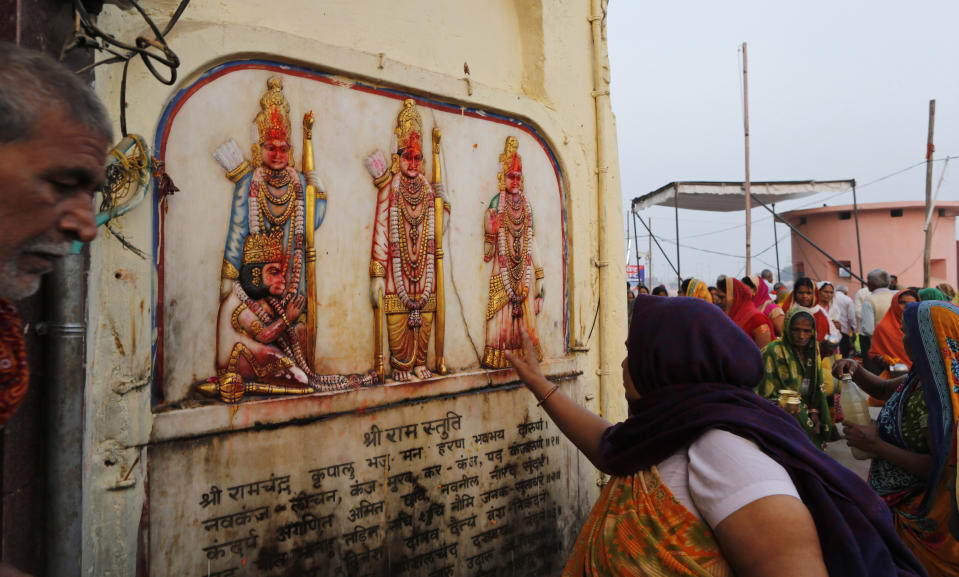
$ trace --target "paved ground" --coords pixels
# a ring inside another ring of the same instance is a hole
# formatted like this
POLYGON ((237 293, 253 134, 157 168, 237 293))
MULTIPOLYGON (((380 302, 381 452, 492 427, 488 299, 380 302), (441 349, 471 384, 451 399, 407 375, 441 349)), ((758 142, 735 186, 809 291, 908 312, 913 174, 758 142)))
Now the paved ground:
MULTIPOLYGON (((863 479, 867 478, 870 460, 857 460, 852 457, 850 449, 845 440, 841 440, 827 444, 826 452, 840 463, 860 475, 863 479)), ((874 421, 877 418, 880 410, 878 407, 870 407, 870 412, 874 421)))
POLYGON ((858 460, 853 458, 849 448, 844 439, 836 442, 829 443, 826 448, 826 453, 835 459, 841 464, 855 472, 864 479, 866 479, 868 472, 870 460, 858 460))

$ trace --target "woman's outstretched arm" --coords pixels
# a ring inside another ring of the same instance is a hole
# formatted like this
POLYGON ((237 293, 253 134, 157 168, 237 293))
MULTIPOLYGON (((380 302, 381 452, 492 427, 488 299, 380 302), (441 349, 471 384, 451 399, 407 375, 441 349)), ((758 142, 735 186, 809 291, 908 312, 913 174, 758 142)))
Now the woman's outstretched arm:
POLYGON ((850 374, 854 382, 869 395, 879 400, 888 400, 906 378, 906 375, 887 380, 880 377, 863 368, 855 359, 842 359, 834 364, 832 371, 834 377, 841 378, 844 373, 850 374))
POLYGON ((554 384, 547 380, 542 373, 535 350, 527 332, 524 327, 522 334, 524 354, 520 356, 507 352, 505 356, 512 364, 521 380, 539 401, 549 416, 569 440, 573 442, 598 469, 604 470, 599 454, 600 440, 605 430, 611 426, 609 422, 578 404, 554 384))

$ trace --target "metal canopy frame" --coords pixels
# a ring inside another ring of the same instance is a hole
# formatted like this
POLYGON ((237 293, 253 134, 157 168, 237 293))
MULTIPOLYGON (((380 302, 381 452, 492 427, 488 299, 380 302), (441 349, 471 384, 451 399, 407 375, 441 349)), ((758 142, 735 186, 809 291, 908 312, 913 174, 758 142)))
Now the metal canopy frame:
MULTIPOLYGON (((865 286, 863 271, 855 179, 821 181, 812 180, 798 181, 778 181, 750 182, 750 197, 773 215, 774 237, 776 220, 783 223, 794 233, 858 280, 865 286), (802 198, 824 192, 841 192, 852 190, 855 219, 859 272, 858 276, 778 214, 774 207, 776 202, 802 198)), ((678 208, 716 212, 729 212, 746 210, 746 183, 731 181, 674 181, 640 197, 632 198, 630 211, 633 217, 634 238, 637 232, 635 222, 637 218, 650 231, 636 211, 659 205, 673 205, 676 235, 676 265, 674 266, 657 240, 657 246, 677 276, 679 287, 682 282, 680 259, 680 238, 678 218, 678 208)), ((778 239, 776 239, 777 269, 779 261, 778 239)))

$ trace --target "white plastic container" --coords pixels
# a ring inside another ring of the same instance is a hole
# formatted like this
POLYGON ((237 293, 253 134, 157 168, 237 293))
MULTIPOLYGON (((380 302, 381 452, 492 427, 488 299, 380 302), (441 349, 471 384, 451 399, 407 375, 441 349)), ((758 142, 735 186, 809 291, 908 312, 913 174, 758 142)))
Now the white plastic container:
MULTIPOLYGON (((840 401, 844 422, 849 422, 858 425, 869 425, 872 421, 868 404, 868 396, 852 379, 850 373, 843 373, 842 378, 840 401)), ((875 454, 850 446, 853 458, 860 460, 873 459, 875 454)))

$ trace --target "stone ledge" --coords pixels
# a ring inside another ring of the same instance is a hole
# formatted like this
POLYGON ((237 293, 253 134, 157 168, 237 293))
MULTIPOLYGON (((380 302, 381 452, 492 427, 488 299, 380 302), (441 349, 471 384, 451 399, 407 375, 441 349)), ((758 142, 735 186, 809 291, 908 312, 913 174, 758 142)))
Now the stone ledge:
MULTIPOLYGON (((379 411, 398 404, 434 399, 438 397, 472 394, 495 387, 513 388, 521 386, 514 369, 491 370, 475 370, 456 373, 427 380, 402 383, 396 382, 348 392, 265 398, 232 405, 220 403, 155 413, 149 442, 155 443, 189 439, 222 433, 261 428, 274 428, 328 419, 343 413, 379 411)), ((560 382, 583 375, 574 357, 545 360, 541 366, 548 379, 560 382)))

